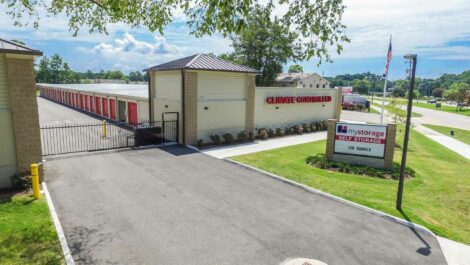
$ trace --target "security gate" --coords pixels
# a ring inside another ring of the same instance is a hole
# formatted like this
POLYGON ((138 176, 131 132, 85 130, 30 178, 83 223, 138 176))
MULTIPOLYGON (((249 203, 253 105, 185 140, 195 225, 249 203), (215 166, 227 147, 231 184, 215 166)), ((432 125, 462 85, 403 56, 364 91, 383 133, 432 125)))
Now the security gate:
POLYGON ((149 121, 126 123, 110 121, 81 124, 74 124, 70 123, 49 125, 40 127, 41 136, 42 152, 43 156, 73 153, 133 147, 148 145, 161 145, 173 142, 177 142, 178 136, 178 118, 176 115, 176 119, 170 119, 159 121, 147 122, 149 121))

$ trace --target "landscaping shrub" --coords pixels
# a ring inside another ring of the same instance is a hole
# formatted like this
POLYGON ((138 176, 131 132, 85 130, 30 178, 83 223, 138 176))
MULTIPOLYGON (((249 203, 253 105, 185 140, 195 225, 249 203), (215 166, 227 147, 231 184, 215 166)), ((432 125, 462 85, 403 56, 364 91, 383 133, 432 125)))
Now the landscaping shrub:
POLYGON ((262 128, 258 130, 258 138, 263 139, 267 139, 269 137, 268 132, 269 131, 265 128, 262 128))
MULTIPOLYGON (((324 154, 318 154, 314 156, 310 156, 306 158, 306 162, 308 165, 323 169, 327 169, 336 171, 358 175, 363 175, 380 178, 393 179, 398 179, 400 174, 400 164, 394 162, 391 170, 380 168, 374 168, 369 166, 359 165, 352 164, 344 161, 339 162, 329 161, 324 154)), ((415 171, 409 167, 405 167, 405 177, 410 178, 415 176, 415 171)))
POLYGON ((24 190, 28 189, 32 186, 31 177, 30 175, 15 175, 11 177, 12 188, 19 190, 24 190))
POLYGON ((318 129, 316 122, 312 122, 311 124, 310 122, 310 127, 312 131, 317 131, 317 127, 318 129))
POLYGON ((203 145, 203 139, 199 139, 197 142, 197 146, 200 147, 203 145))
POLYGON ((296 134, 302 134, 304 130, 302 126, 298 125, 296 125, 293 127, 296 134))
POLYGON ((232 143, 234 140, 234 138, 232 134, 228 133, 225 134, 221 137, 223 137, 225 142, 228 143, 232 143))
POLYGON ((281 129, 282 128, 277 128, 276 131, 276 135, 279 136, 283 136, 285 134, 285 130, 281 129))
POLYGON ((219 136, 220 135, 214 134, 216 135, 210 135, 210 137, 211 139, 214 144, 220 144, 221 140, 219 136))
POLYGON ((242 131, 238 133, 237 138, 237 139, 241 141, 245 141, 247 138, 248 137, 246 132, 244 131, 242 131))
POLYGON ((309 124, 304 124, 306 123, 302 124, 303 129, 304 127, 304 132, 307 133, 308 133, 312 132, 311 128, 309 124))
POLYGON ((271 137, 275 137, 276 135, 274 130, 272 129, 268 129, 268 136, 271 137))
POLYGON ((295 129, 293 125, 292 127, 288 127, 287 130, 286 129, 288 135, 292 135, 295 134, 295 129))

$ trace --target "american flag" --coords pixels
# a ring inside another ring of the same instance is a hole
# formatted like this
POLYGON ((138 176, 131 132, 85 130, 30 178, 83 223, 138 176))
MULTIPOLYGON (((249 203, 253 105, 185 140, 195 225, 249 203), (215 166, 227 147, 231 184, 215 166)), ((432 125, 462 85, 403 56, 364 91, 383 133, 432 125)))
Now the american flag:
POLYGON ((391 38, 390 36, 390 41, 388 50, 387 55, 387 60, 386 65, 385 67, 383 76, 386 77, 388 73, 389 65, 392 58, 392 47, 391 38))

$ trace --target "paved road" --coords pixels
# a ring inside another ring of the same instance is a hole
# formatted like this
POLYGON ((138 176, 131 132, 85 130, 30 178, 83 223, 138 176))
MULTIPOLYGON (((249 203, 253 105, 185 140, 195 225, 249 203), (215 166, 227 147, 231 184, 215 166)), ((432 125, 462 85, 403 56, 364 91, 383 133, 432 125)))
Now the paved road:
MULTIPOLYGON (((424 124, 429 124, 438 125, 455 128, 458 128, 466 130, 470 130, 470 117, 462 115, 452 113, 413 106, 412 111, 418 113, 422 115, 422 117, 412 117, 412 123, 417 125, 424 124)), ((383 102, 380 100, 375 101, 375 103, 380 104, 383 102)), ((405 106, 402 108, 406 108, 405 106)))
POLYGON ((80 264, 277 264, 289 258, 304 257, 320 260, 330 265, 351 264, 446 264, 436 238, 422 234, 416 234, 409 228, 349 206, 320 196, 233 164, 178 146, 170 146, 163 149, 151 149, 97 154, 52 160, 45 163, 49 189, 75 260, 80 264))
POLYGON ((88 115, 84 113, 69 107, 59 104, 47 99, 41 97, 37 97, 39 117, 40 122, 41 126, 50 125, 66 124, 75 123, 73 124, 82 123, 98 123, 101 121, 96 116, 88 115))
POLYGON ((78 110, 68 107, 40 97, 38 97, 38 107, 41 130, 41 140, 43 155, 51 155, 82 151, 87 151, 116 148, 132 146, 134 145, 133 131, 124 126, 117 126, 107 123, 107 137, 103 138, 103 128, 101 124, 101 119, 95 116, 87 114, 78 110))

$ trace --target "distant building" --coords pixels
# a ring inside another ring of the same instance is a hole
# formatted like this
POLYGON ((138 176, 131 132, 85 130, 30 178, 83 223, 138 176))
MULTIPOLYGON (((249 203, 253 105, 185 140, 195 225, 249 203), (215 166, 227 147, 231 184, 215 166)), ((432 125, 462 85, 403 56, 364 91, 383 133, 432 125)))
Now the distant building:
POLYGON ((286 87, 309 88, 330 88, 330 82, 326 79, 319 75, 315 73, 280 73, 276 79, 274 86, 286 87))

